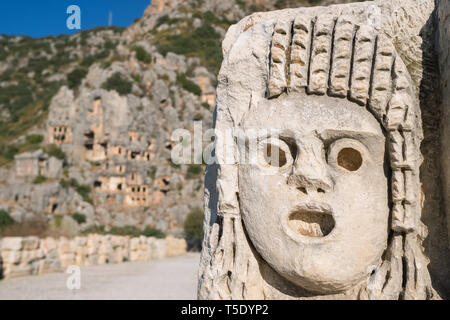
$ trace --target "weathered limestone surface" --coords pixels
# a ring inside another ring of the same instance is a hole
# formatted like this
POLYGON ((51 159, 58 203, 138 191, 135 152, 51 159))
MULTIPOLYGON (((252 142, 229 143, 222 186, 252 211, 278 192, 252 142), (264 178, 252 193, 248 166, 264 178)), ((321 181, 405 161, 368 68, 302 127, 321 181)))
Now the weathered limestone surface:
POLYGON ((450 1, 440 0, 438 4, 439 39, 439 57, 441 76, 442 104, 442 134, 441 138, 442 150, 442 167, 444 175, 444 190, 446 205, 446 211, 448 222, 448 230, 450 235, 450 68, 450 1))
POLYGON ((62 238, 58 239, 49 238, 39 239, 35 237, 9 237, 0 239, 0 278, 10 278, 29 275, 36 275, 64 270, 71 265, 84 266, 121 263, 128 261, 146 261, 168 257, 180 256, 186 254, 187 245, 185 239, 179 239, 169 236, 165 239, 160 239, 149 237, 132 238, 125 236, 91 234, 85 237, 77 237, 73 239, 62 238))
POLYGON ((379 1, 325 7, 292 9, 253 14, 230 28, 223 43, 224 59, 219 76, 215 129, 217 135, 215 153, 218 163, 208 166, 205 184, 205 236, 199 274, 199 299, 437 299, 448 294, 449 255, 441 188, 439 182, 439 142, 438 121, 438 76, 435 50, 434 1, 379 1), (267 146, 281 154, 282 163, 271 162, 259 155, 267 146), (266 129, 266 133, 251 136, 250 132, 266 129), (242 140, 236 135, 238 131, 248 135, 242 140))

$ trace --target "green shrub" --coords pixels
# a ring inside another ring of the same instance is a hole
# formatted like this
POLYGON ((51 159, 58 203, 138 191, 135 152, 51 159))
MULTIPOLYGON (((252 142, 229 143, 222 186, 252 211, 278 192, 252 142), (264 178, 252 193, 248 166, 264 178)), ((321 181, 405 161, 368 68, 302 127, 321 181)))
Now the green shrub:
POLYGON ((61 225, 63 220, 63 216, 55 216, 54 219, 54 223, 55 227, 59 228, 61 225))
POLYGON ((45 148, 44 146, 44 152, 48 154, 49 156, 57 158, 61 160, 65 159, 66 158, 66 154, 57 146, 53 144, 49 145, 48 144, 45 148))
POLYGON ((45 183, 47 181, 47 177, 40 175, 38 176, 33 180, 33 184, 38 184, 45 183))
POLYGON ((75 189, 79 187, 79 184, 77 180, 73 178, 69 179, 71 180, 61 179, 60 182, 61 187, 66 188, 71 187, 75 189))
POLYGON ((155 26, 155 29, 162 25, 166 23, 170 20, 169 16, 167 15, 168 14, 164 15, 158 18, 157 22, 155 26))
POLYGON ((158 229, 154 228, 146 227, 142 233, 140 234, 147 237, 153 237, 157 238, 162 239, 166 237, 166 234, 162 231, 158 229))
POLYGON ((240 8, 244 10, 246 6, 246 4, 244 0, 236 0, 236 2, 240 7, 240 8))
POLYGON ((139 237, 141 234, 141 232, 137 227, 133 226, 125 226, 123 227, 112 227, 110 231, 108 232, 109 234, 126 236, 139 237))
POLYGON ((91 225, 82 231, 82 234, 86 235, 89 234, 105 234, 105 226, 101 225, 91 225))
POLYGON ((60 180, 60 185, 62 188, 67 189, 70 185, 70 184, 67 180, 63 179, 60 180))
POLYGON ((231 21, 225 18, 220 18, 216 16, 213 12, 208 10, 208 11, 201 13, 203 12, 195 12, 193 15, 194 18, 198 18, 202 20, 204 24, 209 25, 213 24, 216 25, 220 26, 225 29, 226 29, 231 25, 236 23, 238 21, 231 21))
POLYGON ((73 70, 72 72, 67 75, 67 79, 68 85, 70 89, 74 89, 78 88, 82 81, 86 76, 87 74, 87 70, 80 68, 73 70))
POLYGON ((39 144, 43 142, 44 138, 42 135, 28 135, 26 138, 26 142, 29 144, 39 144))
POLYGON ((197 248, 201 246, 201 242, 203 239, 203 216, 204 218, 203 211, 199 208, 194 208, 186 217, 184 224, 184 232, 189 242, 191 247, 195 247, 197 248))
POLYGON ((193 118, 194 121, 201 121, 203 118, 203 114, 199 112, 195 114, 193 118))
POLYGON ((93 202, 90 196, 91 190, 90 186, 86 185, 78 185, 75 190, 83 199, 83 201, 87 202, 92 204, 93 202))
POLYGON ((183 74, 177 74, 177 78, 176 80, 177 84, 181 86, 183 89, 196 95, 199 96, 202 94, 202 90, 201 89, 197 84, 190 80, 183 74))
POLYGON ((83 58, 81 65, 83 67, 88 68, 94 63, 98 61, 103 60, 109 57, 111 52, 111 43, 113 47, 114 45, 111 41, 107 41, 105 44, 105 49, 101 51, 96 54, 87 56, 88 57, 83 58))
POLYGON ((109 78, 107 80, 103 85, 104 89, 112 91, 113 90, 117 91, 120 95, 126 95, 131 93, 132 89, 132 83, 123 76, 120 72, 116 72, 109 78))
MULTIPOLYGON (((102 61, 101 68, 106 70, 107 69, 112 65, 112 62, 110 61, 104 61, 103 63, 102 61)), ((103 88, 105 88, 105 84, 103 84, 103 88)))
POLYGON ((15 220, 9 215, 9 213, 3 210, 0 210, 0 229, 2 229, 12 225, 15 224, 15 220))
POLYGON ((46 58, 31 58, 28 63, 28 69, 31 71, 33 71, 38 74, 42 73, 42 71, 46 69, 51 65, 49 60, 46 58))
POLYGON ((0 104, 3 104, 6 109, 11 113, 11 117, 14 122, 18 122, 21 114, 34 100, 33 94, 34 86, 31 80, 27 79, 25 74, 21 76, 24 76, 19 80, 17 84, 10 85, 8 86, 0 87, 0 104))
POLYGON ((105 42, 104 47, 106 49, 111 50, 115 48, 115 44, 111 41, 109 40, 105 42))
POLYGON ((55 69, 60 69, 65 66, 74 61, 74 59, 72 58, 69 57, 71 56, 67 53, 69 52, 64 51, 60 50, 62 51, 59 51, 53 56, 52 63, 55 69))
POLYGON ((70 216, 80 225, 86 222, 86 216, 83 214, 77 213, 75 213, 70 216))
POLYGON ((150 63, 152 58, 151 56, 143 47, 139 46, 135 46, 134 45, 133 50, 136 54, 136 58, 140 61, 148 64, 149 63, 150 63))
POLYGON ((192 179, 196 177, 202 173, 203 171, 202 165, 198 164, 192 164, 188 166, 186 177, 188 179, 192 179))
POLYGON ((11 80, 14 73, 14 69, 10 67, 11 68, 6 69, 3 73, 0 74, 0 81, 9 81, 11 80))
POLYGON ((140 74, 134 73, 132 74, 131 75, 131 76, 135 82, 140 83, 142 82, 142 76, 140 74))
POLYGON ((111 52, 110 49, 105 49, 101 51, 95 55, 94 56, 95 60, 102 60, 108 58, 111 52))
POLYGON ((81 63, 81 66, 89 68, 92 64, 96 62, 95 56, 91 55, 92 56, 88 56, 83 59, 81 63))
POLYGON ((105 231, 105 227, 101 225, 100 226, 92 225, 85 229, 82 233, 85 234, 105 234, 118 235, 123 236, 138 237, 142 235, 147 237, 164 238, 166 237, 166 234, 162 231, 158 229, 148 227, 143 231, 139 230, 136 226, 129 225, 120 227, 114 226, 108 231, 105 231))
POLYGON ((276 0, 275 4, 275 8, 280 9, 288 8, 292 8, 302 6, 306 3, 313 4, 317 4, 322 0, 276 0))
POLYGON ((87 202, 91 204, 93 203, 93 202, 90 196, 91 191, 91 187, 87 185, 80 185, 76 179, 73 178, 69 180, 63 179, 60 180, 60 185, 61 187, 66 189, 70 187, 74 188, 77 193, 82 197, 83 201, 87 202))
POLYGON ((0 155, 6 159, 9 160, 14 160, 15 155, 19 152, 19 149, 17 145, 13 144, 9 145, 3 146, 0 146, 0 155))
POLYGON ((7 56, 8 58, 8 53, 2 48, 0 48, 0 61, 6 60, 7 56))
POLYGON ((22 144, 18 145, 19 151, 20 152, 26 152, 35 151, 39 149, 44 139, 45 138, 41 135, 28 135, 25 140, 22 144))
POLYGON ((169 161, 169 164, 172 168, 177 169, 181 168, 181 165, 179 164, 174 163, 171 158, 169 161))
POLYGON ((179 20, 180 19, 176 18, 171 19, 167 14, 162 16, 158 19, 154 29, 156 29, 160 26, 164 24, 166 24, 170 25, 175 23, 179 21, 179 20))

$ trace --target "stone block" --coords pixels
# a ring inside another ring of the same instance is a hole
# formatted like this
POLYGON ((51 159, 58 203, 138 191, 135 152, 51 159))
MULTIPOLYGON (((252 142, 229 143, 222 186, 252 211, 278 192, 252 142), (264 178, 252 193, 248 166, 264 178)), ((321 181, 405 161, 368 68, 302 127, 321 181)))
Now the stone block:
POLYGON ((170 235, 166 237, 166 255, 167 257, 171 257, 180 256, 186 254, 187 250, 187 244, 185 240, 176 238, 170 235))
POLYGON ((35 250, 39 248, 39 242, 40 244, 39 238, 35 237, 25 237, 27 238, 23 238, 22 245, 23 243, 23 250, 35 250))
POLYGON ((3 238, 2 241, 1 246, 2 244, 2 250, 13 251, 18 251, 23 249, 23 238, 19 237, 5 237, 7 238, 3 238))

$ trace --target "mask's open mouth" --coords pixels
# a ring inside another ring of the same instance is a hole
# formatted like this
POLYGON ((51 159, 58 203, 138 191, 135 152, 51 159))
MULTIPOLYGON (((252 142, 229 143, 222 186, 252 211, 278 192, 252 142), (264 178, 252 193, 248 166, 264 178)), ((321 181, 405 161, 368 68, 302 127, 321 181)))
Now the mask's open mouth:
POLYGON ((331 209, 328 205, 316 203, 309 203, 294 208, 289 215, 288 220, 288 226, 295 232, 303 236, 312 237, 325 237, 335 228, 335 221, 332 214, 331 209))

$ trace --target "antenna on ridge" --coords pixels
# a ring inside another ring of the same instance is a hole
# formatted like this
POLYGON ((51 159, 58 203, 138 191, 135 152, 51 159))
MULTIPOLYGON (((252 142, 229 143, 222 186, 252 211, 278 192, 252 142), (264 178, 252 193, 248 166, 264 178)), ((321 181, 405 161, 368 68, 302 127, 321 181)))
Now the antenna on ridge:
POLYGON ((113 12, 111 11, 109 11, 108 22, 108 26, 112 26, 113 22, 113 12))

